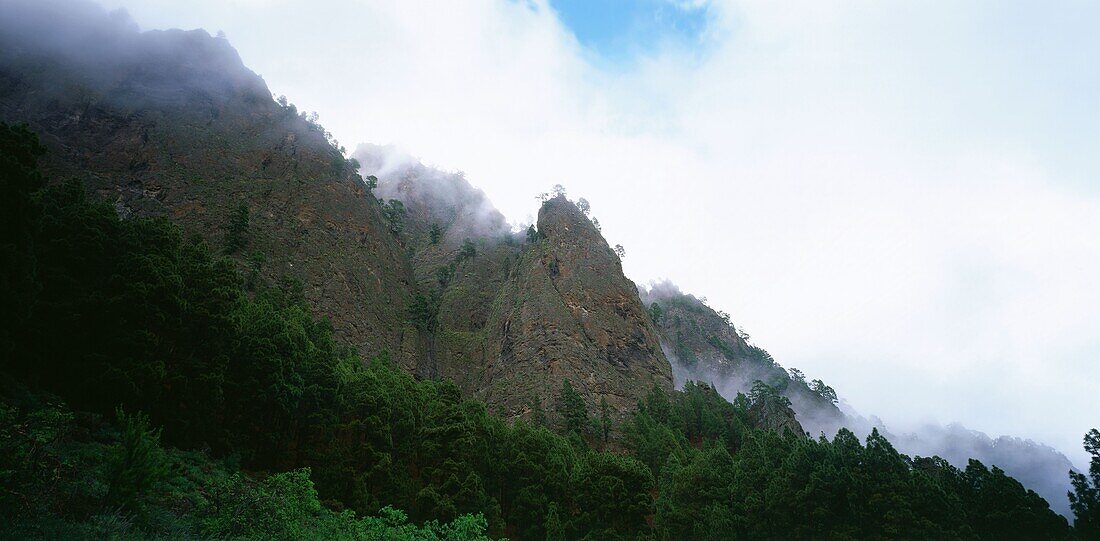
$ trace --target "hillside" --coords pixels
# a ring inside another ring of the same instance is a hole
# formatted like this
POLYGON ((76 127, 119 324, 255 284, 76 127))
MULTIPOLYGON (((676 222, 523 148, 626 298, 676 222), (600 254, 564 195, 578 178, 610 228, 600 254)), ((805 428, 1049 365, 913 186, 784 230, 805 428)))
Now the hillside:
MULTIPOLYGON (((741 332, 730 322, 728 314, 719 313, 694 296, 682 292, 673 284, 666 281, 640 291, 661 333, 662 346, 671 362, 677 386, 689 380, 709 382, 726 398, 732 400, 740 393, 749 393, 756 379, 767 383, 789 400, 794 420, 809 433, 831 435, 843 427, 864 436, 876 430, 884 434, 899 450, 912 456, 940 456, 961 469, 972 459, 998 466, 1047 499, 1055 510, 1066 516, 1072 515, 1067 495, 1072 488, 1061 472, 1072 470, 1072 464, 1063 454, 1052 448, 1032 441, 1006 436, 994 438, 958 425, 927 424, 908 430, 889 428, 878 418, 866 418, 851 409, 840 410, 838 393, 822 381, 807 381, 799 370, 785 370, 763 349, 749 343, 741 332)), ((791 423, 781 413, 773 423, 791 423)), ((765 427, 769 421, 760 421, 765 427)))
POLYGON ((464 175, 435 170, 391 148, 362 145, 351 160, 313 116, 272 95, 226 40, 201 30, 140 32, 126 17, 81 0, 0 0, 0 321, 0 538, 300 538, 309 534, 338 539, 799 539, 926 538, 949 539, 1070 538, 1074 531, 1041 497, 995 466, 906 456, 876 426, 859 435, 848 429, 831 387, 781 367, 733 325, 729 317, 676 290, 637 288, 583 203, 569 200, 561 188, 543 198, 536 223, 518 233, 464 175))
POLYGON ((391 148, 362 145, 353 156, 362 164, 362 174, 379 179, 377 193, 401 201, 406 212, 401 237, 409 250, 420 290, 431 316, 420 325, 427 333, 426 353, 417 373, 452 379, 466 391, 486 401, 493 410, 507 417, 529 417, 533 408, 552 412, 553 399, 568 379, 594 414, 605 400, 621 419, 654 385, 671 390, 671 374, 654 329, 632 283, 623 276, 620 261, 586 215, 562 195, 543 202, 533 234, 514 234, 482 192, 472 187, 462 175, 434 170, 391 148))
POLYGON ((385 349, 407 364, 419 354, 411 327, 406 324, 404 307, 410 303, 411 268, 373 198, 369 197, 357 173, 310 118, 275 100, 261 78, 246 68, 230 44, 201 30, 138 32, 133 24, 87 3, 49 0, 42 2, 5 2, 6 21, 21 21, 0 31, 0 121, 28 123, 49 149, 42 168, 51 183, 74 177, 82 180, 90 192, 111 201, 121 215, 169 217, 189 234, 197 233, 268 278, 293 277, 301 282, 313 312, 330 318, 340 339, 369 355, 385 349), (244 214, 234 247, 227 244, 232 221, 244 214))
MULTIPOLYGON (((188 234, 198 233, 267 280, 297 279, 314 314, 331 320, 337 339, 370 356, 387 350, 396 362, 422 376, 451 378, 507 415, 517 414, 534 400, 547 402, 553 391, 529 378, 516 378, 533 366, 554 366, 545 377, 574 379, 593 411, 605 396, 620 413, 632 406, 653 381, 621 375, 624 367, 639 368, 633 343, 646 350, 643 371, 667 382, 667 364, 646 326, 634 293, 599 235, 555 234, 556 248, 579 244, 577 251, 601 244, 606 268, 618 275, 616 292, 586 308, 605 315, 594 325, 575 327, 575 314, 550 310, 547 298, 528 304, 524 297, 533 293, 507 280, 522 248, 498 241, 511 238, 503 217, 465 183, 463 192, 421 167, 405 164, 404 178, 378 186, 378 199, 313 118, 272 97, 263 80, 246 68, 228 42, 199 31, 138 32, 132 24, 81 4, 88 14, 61 2, 13 6, 26 24, 4 32, 0 74, 0 120, 28 123, 49 149, 42 168, 50 182, 80 178, 91 193, 110 200, 122 216, 168 216, 188 234), (520 336, 504 329, 528 307, 541 310, 523 325, 566 325, 566 343, 546 334, 520 336), (482 246, 480 257, 468 258, 444 289, 438 286, 440 269, 454 263, 465 240, 476 239, 482 246), (60 44, 36 28, 50 24, 67 38, 60 44), (409 315, 419 307, 429 306, 430 324, 409 315), (443 227, 440 243, 428 243, 431 226, 443 227), (386 194, 400 195, 404 209, 393 209, 386 194), (508 357, 511 340, 519 343, 517 358, 508 357), (590 339, 581 336, 590 330, 600 334, 590 339), (568 358, 568 369, 556 368, 568 358)), ((572 293, 585 296, 603 283, 572 293)), ((360 159, 371 166, 369 154, 360 159)))

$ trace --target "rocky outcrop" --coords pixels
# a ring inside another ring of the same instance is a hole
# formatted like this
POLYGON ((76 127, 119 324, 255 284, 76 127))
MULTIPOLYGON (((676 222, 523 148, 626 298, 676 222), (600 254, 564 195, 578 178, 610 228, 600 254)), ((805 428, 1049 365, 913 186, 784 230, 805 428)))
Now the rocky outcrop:
POLYGON ((402 236, 410 254, 420 294, 437 303, 437 315, 427 336, 418 374, 451 379, 466 391, 485 400, 494 411, 510 417, 526 415, 535 403, 551 414, 564 380, 569 379, 587 402, 593 416, 604 398, 616 413, 627 411, 655 384, 671 390, 671 374, 656 333, 633 284, 623 276, 620 261, 586 215, 564 197, 549 199, 539 211, 537 240, 512 231, 481 191, 471 186, 461 174, 434 170, 393 147, 361 145, 355 153, 363 174, 377 176, 379 197, 402 200, 408 217, 402 236), (462 256, 463 245, 473 246, 475 256, 462 256))
POLYGON ((565 379, 579 390, 593 412, 604 398, 616 412, 628 411, 654 384, 670 390, 673 385, 669 363, 662 352, 656 332, 639 299, 635 286, 623 276, 620 261, 588 218, 574 204, 560 196, 544 202, 538 216, 538 239, 524 251, 502 291, 487 322, 487 369, 483 397, 507 415, 522 415, 533 401, 541 402, 549 411, 565 379))
POLYGON ((797 419, 795 411, 787 404, 775 401, 759 401, 751 406, 748 411, 749 418, 755 427, 776 432, 782 434, 790 433, 795 435, 802 436, 807 434, 797 419))

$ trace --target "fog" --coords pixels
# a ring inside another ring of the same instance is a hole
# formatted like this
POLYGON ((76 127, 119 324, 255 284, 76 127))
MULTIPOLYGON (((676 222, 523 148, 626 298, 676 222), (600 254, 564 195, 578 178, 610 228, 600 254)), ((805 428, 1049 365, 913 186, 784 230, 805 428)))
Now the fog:
POLYGON ((214 39, 204 30, 185 31, 175 30, 142 32, 124 9, 108 13, 95 3, 82 0, 0 0, 0 62, 19 70, 25 76, 46 78, 55 84, 46 86, 52 93, 35 98, 39 100, 88 101, 88 105, 106 105, 123 110, 138 110, 153 103, 159 106, 193 106, 196 97, 212 102, 242 97, 254 100, 271 100, 271 95, 262 79, 246 69, 235 49, 225 39, 214 39))
MULTIPOLYGON (((837 390, 839 399, 837 408, 830 407, 804 393, 783 392, 791 401, 797 419, 809 435, 816 437, 823 434, 831 439, 841 427, 847 428, 864 439, 876 428, 888 438, 898 451, 911 456, 938 456, 947 460, 955 467, 965 469, 970 459, 976 459, 987 466, 997 466, 1046 499, 1054 510, 1067 517, 1072 518, 1067 495, 1071 488, 1068 472, 1076 469, 1065 455, 1050 446, 1027 439, 1004 435, 995 438, 957 423, 946 424, 930 423, 910 424, 895 422, 859 412, 845 401, 842 390, 837 390)), ((733 401, 739 392, 747 394, 757 379, 775 385, 775 378, 788 378, 785 371, 743 362, 735 371, 714 369, 727 361, 720 358, 703 358, 694 366, 687 366, 663 339, 662 348, 672 366, 675 385, 681 389, 686 381, 708 382, 727 400, 733 401)), ((639 289, 642 300, 647 304, 684 294, 673 282, 665 280, 639 289)), ((705 304, 703 299, 687 295, 705 304)), ((807 379, 819 377, 807 373, 807 379)))
POLYGON ((514 228, 509 226, 504 217, 492 204, 482 191, 472 186, 461 172, 450 172, 424 165, 420 160, 404 150, 392 145, 382 146, 370 144, 360 144, 351 156, 360 163, 360 172, 363 177, 373 176, 377 178, 376 196, 385 200, 394 199, 402 201, 411 212, 418 213, 419 223, 436 223, 443 228, 444 244, 456 246, 466 238, 479 239, 493 238, 512 233, 514 228))

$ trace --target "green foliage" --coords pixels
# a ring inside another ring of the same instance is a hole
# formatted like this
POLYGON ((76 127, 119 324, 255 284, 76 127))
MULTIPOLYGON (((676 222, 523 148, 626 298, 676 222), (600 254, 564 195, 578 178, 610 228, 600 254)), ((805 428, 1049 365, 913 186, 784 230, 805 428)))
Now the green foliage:
POLYGON ((574 388, 569 380, 564 380, 556 407, 556 411, 561 421, 562 427, 566 433, 573 433, 583 436, 588 432, 590 421, 586 406, 582 397, 574 388))
POLYGON ((653 513, 653 498, 651 494, 654 487, 653 475, 646 466, 632 457, 607 453, 593 453, 588 454, 578 467, 574 483, 579 511, 577 522, 581 531, 588 532, 587 538, 605 540, 621 539, 626 540, 635 539, 646 530, 645 517, 653 513))
POLYGON ((0 309, 0 356, 7 357, 14 354, 13 339, 22 332, 18 326, 25 321, 36 297, 35 260, 33 244, 40 209, 34 200, 34 194, 42 186, 42 178, 36 167, 37 160, 45 151, 34 134, 24 126, 11 126, 0 122, 0 309))
POLYGON ((540 400, 536 398, 531 401, 530 408, 531 412, 530 417, 530 422, 533 426, 540 427, 545 427, 547 423, 545 413, 540 400))
POLYGON ((365 533, 361 539, 369 541, 491 541, 491 538, 485 535, 486 521, 481 515, 462 515, 450 523, 441 524, 437 521, 429 521, 421 528, 407 522, 407 515, 400 511, 389 507, 381 509, 378 517, 367 518, 364 522, 365 533))
POLYGON ((107 473, 108 487, 105 499, 108 505, 116 505, 128 509, 133 509, 139 497, 147 491, 155 488, 171 474, 166 456, 160 445, 160 430, 150 428, 148 417, 142 414, 127 415, 120 407, 115 414, 121 431, 121 441, 111 452, 107 461, 107 473))
POLYGON ((833 388, 827 385, 821 379, 814 379, 809 386, 810 390, 817 394, 822 398, 829 401, 835 404, 838 400, 837 394, 833 388))
MULTIPOLYGON (((439 308, 439 299, 438 295, 432 294, 426 295, 419 293, 415 295, 409 308, 409 319, 417 329, 427 332, 435 329, 439 308)), ((447 274, 447 281, 449 282, 451 274, 447 274)))
POLYGON ((456 261, 460 263, 465 260, 474 258, 477 254, 477 250, 475 244, 471 239, 468 238, 464 240, 459 252, 456 257, 456 261))
POLYGON ((333 511, 321 503, 307 467, 259 478, 230 472, 201 454, 162 448, 143 416, 119 414, 118 429, 94 416, 74 416, 52 398, 7 387, 0 403, 0 472, 19 474, 0 485, 0 537, 15 539, 312 539, 450 541, 489 541, 486 518, 478 514, 464 514, 445 524, 430 519, 422 527, 409 522, 408 515, 391 507, 381 508, 376 516, 361 517, 351 511, 333 511), (116 490, 120 476, 132 487, 144 484, 145 489, 132 491, 121 508, 116 490), (149 468, 157 471, 155 484, 150 482, 149 468))
POLYGON ((789 368, 787 371, 792 382, 795 382, 804 385, 806 384, 806 380, 805 375, 800 369, 796 368, 789 368))
POLYGON ((407 212, 405 206, 400 200, 391 199, 387 202, 383 202, 381 206, 384 218, 388 223, 392 233, 399 234, 404 231, 407 216, 407 212))
POLYGON ((1088 474, 1070 471, 1071 481, 1074 491, 1069 496, 1075 519, 1074 523, 1080 538, 1086 540, 1100 540, 1100 431, 1092 429, 1084 436, 1084 448, 1091 455, 1088 474))
POLYGON ((771 409, 776 409, 790 407, 791 403, 788 398, 780 394, 778 389, 759 380, 755 380, 748 395, 749 400, 752 405, 760 404, 771 409))
MULTIPOLYGON (((767 366, 779 366, 771 355, 765 349, 749 344, 750 355, 763 365, 767 366)), ((747 338, 743 337, 747 342, 747 338)))
POLYGON ((656 301, 650 304, 648 311, 650 318, 654 323, 658 325, 661 323, 663 315, 663 311, 661 307, 656 301))
POLYGON ((449 285, 454 276, 457 267, 452 263, 438 268, 436 273, 437 277, 437 281, 441 287, 445 288, 449 285))
POLYGON ((537 242, 540 238, 539 233, 533 224, 527 228, 526 233, 526 242, 531 243, 537 242))
MULTIPOLYGON (((109 205, 88 201, 78 182, 41 189, 33 162, 40 149, 27 131, 1 126, 0 155, 5 194, 4 271, 0 298, 7 328, 0 423, 0 532, 17 539, 271 538, 461 540, 506 534, 517 539, 1055 539, 1070 536, 1069 525, 1034 494, 1000 471, 974 462, 962 472, 940 460, 902 456, 877 432, 862 443, 847 430, 819 441, 752 428, 747 410, 761 404, 787 407, 778 389, 761 383, 731 405, 709 385, 690 383, 671 395, 655 386, 622 427, 624 453, 594 452, 584 444, 592 427, 583 397, 565 380, 554 410, 566 433, 490 416, 482 403, 463 397, 454 383, 416 379, 381 355, 367 363, 334 340, 330 324, 312 317, 295 282, 270 285, 252 279, 249 294, 233 261, 216 256, 202 240, 187 239, 167 220, 120 219, 109 205), (149 415, 118 415, 117 427, 101 420, 119 407, 149 415)), ((1082 536, 1095 516, 1097 461, 1094 457, 1090 480, 1075 476, 1075 507, 1082 536)), ((422 295, 409 310, 413 323, 432 330, 439 301, 422 295)), ((609 440, 610 412, 601 406, 600 435, 609 440)), ((1100 438, 1093 430, 1085 445, 1096 456, 1100 438)), ((477 248, 469 241, 457 257, 475 257, 477 248)))
POLYGON ((601 440, 605 445, 609 442, 612 425, 612 422, 609 405, 605 397, 601 397, 600 406, 600 412, 599 427, 601 440))
MULTIPOLYGON (((710 345, 719 350, 727 360, 735 361, 739 358, 739 354, 725 341, 715 336, 708 336, 707 341, 710 345)), ((692 352, 689 357, 695 357, 692 352)))
POLYGON ((565 528, 560 518, 556 503, 551 503, 548 509, 544 526, 546 534, 545 537, 546 541, 566 541, 566 533, 565 528))
POLYGON ((431 244, 434 245, 438 244, 442 236, 442 229, 438 223, 433 223, 429 230, 429 239, 431 244))
POLYGON ((249 245, 249 234, 250 212, 249 207, 245 204, 241 204, 235 209, 226 229, 224 244, 225 253, 230 254, 235 254, 249 245))
POLYGON ((247 290, 254 291, 259 287, 262 279, 261 273, 266 262, 266 257, 263 252, 256 251, 251 254, 248 259, 248 271, 245 286, 247 290))
POLYGON ((734 327, 732 323, 730 314, 724 311, 719 310, 715 312, 727 327, 733 328, 734 327))

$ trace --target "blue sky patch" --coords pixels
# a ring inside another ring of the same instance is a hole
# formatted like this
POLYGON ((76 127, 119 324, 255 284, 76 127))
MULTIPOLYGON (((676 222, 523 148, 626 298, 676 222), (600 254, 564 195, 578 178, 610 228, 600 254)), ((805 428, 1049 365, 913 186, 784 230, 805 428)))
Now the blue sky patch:
POLYGON ((607 61, 614 63, 628 62, 637 55, 651 52, 661 43, 670 41, 689 48, 699 44, 707 23, 707 7, 687 7, 674 0, 550 0, 550 5, 558 14, 564 25, 572 31, 580 43, 607 61))

